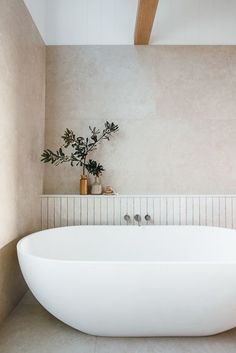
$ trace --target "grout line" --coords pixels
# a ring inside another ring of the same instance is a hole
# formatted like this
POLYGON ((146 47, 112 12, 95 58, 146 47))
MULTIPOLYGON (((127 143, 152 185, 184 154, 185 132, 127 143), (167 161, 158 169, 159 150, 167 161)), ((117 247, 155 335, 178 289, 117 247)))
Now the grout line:
POLYGON ((98 338, 96 335, 95 339, 94 352, 95 353, 97 352, 97 346, 98 338))

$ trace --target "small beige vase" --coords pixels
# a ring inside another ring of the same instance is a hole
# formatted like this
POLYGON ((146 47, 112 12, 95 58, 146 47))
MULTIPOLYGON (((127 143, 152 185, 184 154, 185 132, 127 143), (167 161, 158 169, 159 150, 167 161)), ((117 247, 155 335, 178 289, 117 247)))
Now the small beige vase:
POLYGON ((96 176, 94 182, 91 186, 91 194, 94 195, 101 195, 102 193, 102 187, 100 179, 100 177, 96 176))

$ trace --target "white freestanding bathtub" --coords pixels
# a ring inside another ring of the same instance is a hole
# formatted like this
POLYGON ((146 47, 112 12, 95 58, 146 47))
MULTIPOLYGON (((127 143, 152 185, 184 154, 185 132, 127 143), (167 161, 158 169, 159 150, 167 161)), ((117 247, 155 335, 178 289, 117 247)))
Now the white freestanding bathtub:
POLYGON ((236 327, 236 230, 209 227, 187 226, 76 226, 42 231, 26 237, 18 243, 17 248, 20 265, 25 279, 30 289, 41 304, 56 317, 74 328, 93 335, 110 336, 192 336, 211 335, 236 327))

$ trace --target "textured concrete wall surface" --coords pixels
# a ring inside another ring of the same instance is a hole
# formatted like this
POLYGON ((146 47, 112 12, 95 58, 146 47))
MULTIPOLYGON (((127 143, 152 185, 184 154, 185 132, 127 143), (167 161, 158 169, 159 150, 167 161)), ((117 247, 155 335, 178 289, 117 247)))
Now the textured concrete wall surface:
MULTIPOLYGON (((94 125, 101 128, 105 120, 114 121, 120 125, 120 133, 110 142, 100 146, 95 156, 104 166, 106 170, 103 177, 103 184, 112 185, 120 194, 183 194, 236 193, 236 163, 235 159, 236 143, 236 47, 231 46, 66 46, 52 46, 47 48, 46 122, 46 147, 56 148, 61 142, 60 137, 66 127, 73 129, 77 134, 88 135, 88 125, 94 125)), ((64 165, 56 167, 47 164, 43 190, 47 193, 78 193, 80 170, 64 165)))

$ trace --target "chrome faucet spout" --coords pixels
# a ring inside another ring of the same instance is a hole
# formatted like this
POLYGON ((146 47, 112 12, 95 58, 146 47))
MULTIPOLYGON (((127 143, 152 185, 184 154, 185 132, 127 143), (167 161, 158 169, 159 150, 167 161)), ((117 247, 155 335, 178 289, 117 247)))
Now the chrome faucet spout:
POLYGON ((137 213, 134 217, 134 219, 138 224, 138 226, 141 226, 141 216, 138 214, 137 213))

